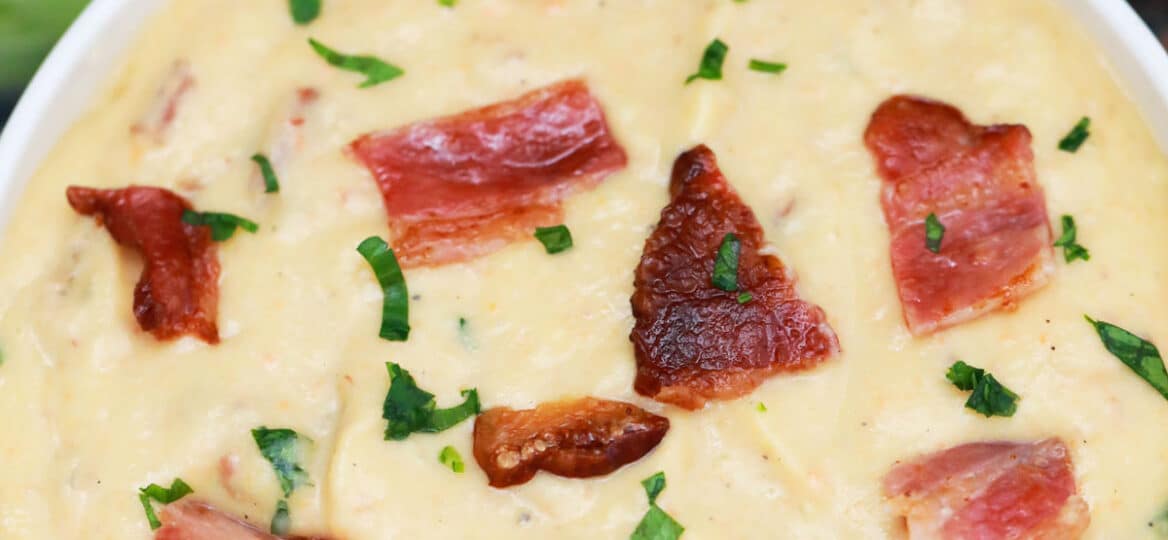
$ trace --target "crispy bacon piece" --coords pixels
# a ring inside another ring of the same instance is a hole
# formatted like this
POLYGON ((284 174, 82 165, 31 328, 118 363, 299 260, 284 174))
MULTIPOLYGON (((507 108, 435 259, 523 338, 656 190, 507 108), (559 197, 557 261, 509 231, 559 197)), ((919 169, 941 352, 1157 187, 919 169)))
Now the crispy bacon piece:
POLYGON ((536 227, 556 225, 562 221, 561 200, 571 193, 592 188, 610 174, 625 167, 628 157, 610 133, 602 108, 582 80, 570 80, 530 92, 518 98, 449 117, 413 124, 388 132, 363 135, 351 144, 352 153, 370 170, 381 190, 394 234, 393 247, 403 266, 440 265, 486 255, 517 239, 529 238, 536 227))
POLYGON ((1067 447, 1061 440, 1053 438, 1031 443, 985 442, 966 444, 921 457, 916 460, 896 466, 884 480, 884 492, 897 512, 905 518, 912 539, 974 540, 1073 540, 1080 537, 1090 522, 1088 506, 1077 494, 1071 460, 1067 447))
POLYGON ((269 129, 266 137, 268 141, 268 156, 277 173, 282 173, 293 156, 300 148, 303 142, 303 136, 302 132, 309 110, 319 99, 320 94, 316 89, 309 87, 303 87, 298 89, 285 106, 279 110, 279 115, 269 129))
POLYGON ((711 399, 730 399, 747 394, 775 373, 811 368, 837 352, 838 342, 821 309, 798 298, 793 280, 777 257, 759 252, 765 242, 762 229, 750 208, 744 204, 719 170, 713 152, 701 145, 681 155, 675 163, 670 188, 672 200, 663 210, 657 227, 647 241, 635 277, 632 309, 636 322, 631 335, 637 360, 636 390, 641 394, 689 409, 698 409, 711 399), (753 300, 740 305, 737 292, 727 292, 714 287, 711 282, 715 258, 725 234, 734 233, 741 241, 738 276, 740 290, 752 293, 753 300))
POLYGON ((134 314, 141 328, 162 341, 189 334, 213 345, 219 341, 216 323, 219 267, 215 250, 208 227, 194 226, 181 222, 183 211, 193 207, 183 198, 165 189, 134 186, 122 189, 103 190, 73 186, 67 189, 68 202, 79 214, 97 217, 118 243, 139 250, 146 263, 134 292, 134 314))
POLYGON ((581 478, 605 475, 644 456, 662 440, 669 428, 669 419, 650 413, 632 404, 586 397, 581 399, 541 404, 534 409, 518 411, 504 407, 490 409, 478 416, 474 428, 474 457, 487 475, 491 486, 499 488, 526 483, 541 469, 559 476, 581 478))
MULTIPOLYGON (((190 499, 182 499, 163 508, 160 514, 160 520, 164 525, 155 531, 154 540, 281 540, 281 538, 267 533, 242 520, 222 512, 206 503, 190 499)), ((291 536, 284 540, 329 540, 325 537, 313 537, 291 536)))
POLYGON ((882 199, 884 214, 891 233, 891 260, 908 328, 917 336, 961 323, 1015 302, 1045 285, 1053 271, 1052 240, 1043 191, 1037 181, 1028 128, 1018 125, 979 126, 971 124, 959 110, 946 104, 910 96, 896 96, 883 103, 875 112, 865 134, 865 142, 875 158, 884 183, 882 199), (925 218, 934 212, 946 229, 939 254, 926 249, 925 218))
POLYGON ((185 60, 178 60, 174 64, 159 90, 151 106, 140 119, 130 128, 133 134, 147 137, 157 143, 163 141, 171 124, 177 115, 181 102, 186 95, 195 85, 195 80, 189 63, 185 60))

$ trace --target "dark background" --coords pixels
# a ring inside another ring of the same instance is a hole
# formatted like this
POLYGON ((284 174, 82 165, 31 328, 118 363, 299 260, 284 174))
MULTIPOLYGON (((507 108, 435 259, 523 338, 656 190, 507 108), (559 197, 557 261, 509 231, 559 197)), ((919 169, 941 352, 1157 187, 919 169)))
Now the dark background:
MULTIPOLYGON (((1129 0, 1158 35, 1168 49, 1168 0, 1129 0)), ((15 104, 19 94, 15 92, 0 92, 0 128, 2 128, 15 104)))

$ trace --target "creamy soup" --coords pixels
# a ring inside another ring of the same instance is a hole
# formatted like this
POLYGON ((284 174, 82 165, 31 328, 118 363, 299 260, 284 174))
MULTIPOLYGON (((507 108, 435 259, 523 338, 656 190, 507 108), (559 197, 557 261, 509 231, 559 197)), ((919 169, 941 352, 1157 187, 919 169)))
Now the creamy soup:
POLYGON ((1156 538, 1154 522, 1168 502, 1168 402, 1104 348, 1083 314, 1115 323, 1153 342, 1168 343, 1168 247, 1168 160, 1082 30, 1048 1, 871 0, 771 1, 461 0, 452 9, 431 1, 326 0, 320 19, 294 26, 283 0, 175 2, 153 19, 92 110, 62 139, 29 184, 5 233, 0 278, 0 464, 0 539, 150 538, 137 489, 182 477, 198 499, 266 528, 284 493, 250 433, 259 426, 290 428, 311 440, 299 460, 311 480, 287 498, 293 532, 345 538, 626 538, 649 508, 640 481, 663 470, 669 485, 656 502, 695 538, 905 538, 903 527, 882 493, 882 479, 896 462, 970 441, 1062 438, 1071 450, 1079 493, 1092 510, 1088 539, 1156 538), (465 111, 575 76, 586 80, 629 158, 627 167, 563 203, 575 247, 552 256, 536 241, 522 241, 468 262, 406 269, 412 332, 405 343, 379 339, 382 292, 356 247, 365 237, 391 235, 377 183, 344 148, 362 134, 465 111), (892 272, 878 176, 862 136, 873 109, 896 92, 925 95, 959 106, 976 124, 1018 123, 1032 130, 1037 171, 1057 237, 1059 215, 1072 214, 1091 260, 1066 264, 1060 251, 1050 284, 1008 309, 920 338, 907 332, 892 272), (753 209, 780 259, 798 276, 799 296, 823 308, 842 351, 813 370, 775 376, 748 395, 689 411, 640 396, 633 390, 632 273, 664 204, 673 159, 698 142, 714 150, 727 179, 753 209), (443 408, 460 402, 459 389, 476 388, 485 407, 529 408, 541 402, 586 395, 632 402, 671 421, 669 433, 651 454, 606 476, 575 480, 540 472, 529 484, 492 489, 471 454, 472 420, 440 433, 385 441, 386 361, 404 366, 443 408), (171 188, 200 208, 247 216, 260 227, 220 244, 219 345, 188 338, 162 342, 139 328, 131 308, 142 259, 65 202, 71 183, 105 188, 137 184, 171 188), (987 370, 1021 397, 1015 416, 987 418, 962 406, 967 396, 945 380, 947 368, 959 359, 987 370), (318 93, 278 165, 280 193, 266 195, 251 154, 272 149, 301 87, 318 93), (328 66, 306 43, 310 36, 341 51, 374 55, 404 68, 403 77, 360 89, 361 75, 328 66), (151 137, 143 122, 177 68, 194 76, 164 136, 151 137), (722 79, 684 83, 715 36, 730 46, 722 79), (1058 150, 1058 142, 1083 115, 1092 118, 1091 136, 1076 154, 1058 150), (467 469, 458 475, 437 458, 446 445, 461 453, 467 469), (781 75, 746 69, 751 57, 790 65, 781 75))

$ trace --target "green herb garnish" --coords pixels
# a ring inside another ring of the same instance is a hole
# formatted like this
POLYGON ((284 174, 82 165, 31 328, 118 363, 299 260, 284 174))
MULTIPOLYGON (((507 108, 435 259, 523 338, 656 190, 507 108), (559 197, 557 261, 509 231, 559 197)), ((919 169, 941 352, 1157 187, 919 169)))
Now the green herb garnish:
POLYGON ((289 6, 292 17, 295 23, 299 25, 306 25, 310 23, 318 17, 321 10, 321 0, 289 0, 289 6))
POLYGON ((946 378, 960 390, 973 392, 964 405, 968 408, 972 409, 988 417, 994 416, 1011 417, 1016 411, 1019 396, 998 382, 992 375, 987 373, 982 369, 971 366, 961 360, 952 365, 946 374, 946 378))
POLYGON ((439 455, 439 462, 448 467, 455 473, 463 473, 465 469, 465 466, 461 456, 454 447, 448 445, 443 448, 439 455))
POLYGON ((309 483, 309 474, 297 463, 300 437, 298 433, 290 429, 270 429, 262 426, 251 431, 254 439, 263 457, 270 462, 277 476, 280 486, 285 497, 289 497, 295 488, 309 483))
POLYGON ((935 213, 930 213, 925 220, 926 232, 926 248, 933 253, 940 253, 941 245, 946 229, 939 220, 935 213))
POLYGON ((741 292, 737 297, 737 302, 740 304, 744 304, 748 303, 753 300, 753 295, 749 292, 741 292))
POLYGON ((460 393, 466 400, 458 406, 445 409, 437 409, 434 395, 419 388, 410 373, 394 363, 388 361, 386 365, 391 383, 383 405, 383 417, 388 423, 385 432, 385 440, 403 440, 413 433, 434 433, 444 431, 480 413, 481 407, 476 389, 464 390, 460 393))
POLYGON ((385 241, 378 237, 374 236, 366 239, 358 246, 357 250, 371 266, 383 292, 383 302, 382 317, 379 336, 390 341, 407 341, 410 330, 408 319, 408 292, 403 273, 394 253, 385 241))
POLYGON ((269 159, 262 154, 257 153, 250 158, 260 167, 265 186, 265 193, 277 193, 279 190, 279 184, 277 176, 269 159))
POLYGON ((767 412, 767 408, 765 404, 761 402, 759 402, 756 407, 756 409, 760 412, 767 412))
POLYGON ((1077 259, 1081 259, 1085 261, 1090 261, 1090 255, 1087 249, 1076 242, 1077 232, 1077 228, 1073 217, 1069 215, 1061 215, 1062 234, 1053 245, 1056 247, 1063 247, 1065 262, 1070 263, 1077 259))
POLYGON ((270 531, 273 535, 280 536, 287 535, 291 527, 291 524, 288 505, 286 500, 280 500, 277 504, 276 510, 271 521, 270 527, 270 531))
POLYGON ((459 340, 465 348, 472 351, 476 349, 477 345, 471 333, 468 320, 463 317, 459 318, 458 326, 459 340))
POLYGON ((1090 134, 1089 130, 1091 121, 1088 117, 1083 117, 1058 144, 1059 149, 1066 152, 1075 153, 1082 145, 1086 141, 1090 134))
POLYGON ((727 233, 723 238, 715 259, 712 277, 713 286, 724 291, 733 292, 738 290, 738 270, 741 245, 737 236, 732 233, 727 233))
POLYGON ((663 472, 659 472, 641 481, 649 500, 649 509, 631 535, 629 540, 677 540, 684 531, 684 527, 659 507, 656 503, 657 498, 666 486, 666 480, 663 472))
POLYGON ((452 8, 456 5, 457 1, 458 0, 438 0, 438 4, 441 6, 445 7, 452 8))
POLYGON ((160 528, 162 524, 158 518, 151 503, 151 499, 161 504, 170 504, 193 492, 189 485, 180 478, 176 478, 168 489, 153 483, 139 490, 139 499, 143 507, 152 531, 160 528))
POLYGON ((196 226, 205 226, 210 228, 212 240, 218 242, 226 241, 233 236, 238 227, 252 234, 258 232, 258 225, 250 220, 232 214, 211 212, 197 212, 190 210, 184 210, 181 218, 184 223, 196 226))
POLYGON ((767 73, 775 74, 779 74, 785 71, 788 66, 784 63, 777 63, 756 59, 750 59, 748 66, 751 70, 767 73))
POLYGON ((396 78, 404 74, 404 70, 373 56, 363 55, 348 55, 338 52, 315 40, 310 38, 309 43, 319 56, 331 65, 341 69, 360 73, 368 77, 358 88, 367 88, 396 78))
POLYGON ((562 252, 572 247, 573 243, 572 237, 569 229, 563 224, 550 227, 540 227, 535 230, 534 236, 544 245, 545 249, 548 254, 554 254, 562 252))
POLYGON ((688 84, 699 78, 710 80, 722 80, 722 67, 728 51, 728 46, 719 39, 714 39, 706 48, 704 52, 697 72, 691 75, 686 79, 685 83, 688 84))
POLYGON ((1138 375, 1146 381, 1168 400, 1168 376, 1162 359, 1155 345, 1115 325, 1085 316, 1086 320, 1094 327, 1106 349, 1138 375))

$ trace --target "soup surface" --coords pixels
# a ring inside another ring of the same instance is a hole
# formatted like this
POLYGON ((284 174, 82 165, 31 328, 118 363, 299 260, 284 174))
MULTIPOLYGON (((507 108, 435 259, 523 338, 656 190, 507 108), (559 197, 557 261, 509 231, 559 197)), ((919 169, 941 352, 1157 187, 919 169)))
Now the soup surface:
POLYGON ((883 496, 882 479, 897 462, 970 441, 1062 439, 1070 449, 1079 492, 1092 511, 1086 538, 1154 538, 1168 491, 1168 402, 1104 348, 1083 315, 1115 323, 1153 342, 1168 343, 1168 246, 1168 160, 1094 48, 1074 22, 1046 1, 871 0, 771 1, 462 0, 450 9, 432 1, 332 0, 310 25, 294 25, 283 0, 173 2, 148 27, 93 109, 63 138, 28 187, 4 237, 0 282, 0 539, 149 538, 138 488, 182 477, 200 499, 266 528, 283 493, 250 431, 261 426, 293 429, 310 440, 299 459, 310 480, 287 497, 293 532, 347 538, 625 538, 648 509, 641 480, 663 470, 669 482, 657 503, 686 528, 686 538, 905 538, 903 526, 883 496), (381 193, 367 169, 344 150, 358 136, 495 103, 571 77, 584 79, 629 159, 626 167, 563 203, 575 247, 552 256, 536 241, 520 241, 466 262, 406 269, 412 332, 405 343, 378 338, 382 292, 355 246, 370 235, 391 237, 381 193), (922 337, 908 333, 893 278, 879 177, 862 136, 876 106, 898 92, 922 95, 954 104, 976 124, 1023 123, 1032 133, 1036 168, 1057 238, 1060 214, 1073 215, 1091 260, 1065 263, 1060 249, 1051 283, 1007 309, 922 337), (747 395, 689 411, 634 392, 632 274, 665 203, 673 159, 699 142, 712 148, 728 181, 753 209, 774 251, 797 277, 800 297, 823 308, 841 351, 812 370, 775 376, 747 395), (627 401, 670 419, 670 432, 648 456, 601 478, 572 479, 541 473, 525 485, 493 489, 471 455, 471 420, 441 433, 385 441, 386 361, 400 364, 445 408, 461 401, 459 390, 475 387, 485 407, 525 408, 566 397, 589 396, 627 401), (71 184, 110 188, 136 184, 171 188, 200 208, 246 216, 260 227, 219 244, 220 282, 217 346, 189 337, 163 342, 139 328, 131 307, 142 260, 65 202, 71 184), (1020 396, 1014 416, 987 418, 963 406, 966 397, 944 375, 957 359, 987 370, 1020 396), (375 55, 405 69, 403 77, 360 89, 362 76, 327 65, 306 43, 310 36, 343 52, 375 55), (280 192, 268 195, 250 155, 277 147, 291 109, 299 120, 295 138, 278 157, 280 192), (729 46, 721 80, 686 80, 715 36, 729 46), (1077 153, 1059 151, 1058 142, 1083 115, 1092 118, 1091 136, 1077 153), (175 84, 176 69, 191 75, 174 110, 157 111, 160 88, 175 84), (467 470, 457 475, 437 458, 446 445, 463 455, 467 470), (789 64, 781 75, 747 69, 752 58, 789 64))

